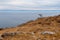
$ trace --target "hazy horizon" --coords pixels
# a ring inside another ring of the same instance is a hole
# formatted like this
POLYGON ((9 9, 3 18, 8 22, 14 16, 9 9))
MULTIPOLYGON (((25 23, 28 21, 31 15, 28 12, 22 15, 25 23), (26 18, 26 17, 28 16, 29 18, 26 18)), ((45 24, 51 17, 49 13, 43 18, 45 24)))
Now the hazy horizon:
POLYGON ((0 0, 0 27, 4 27, 15 26, 30 20, 33 20, 39 17, 38 14, 43 14, 44 17, 48 16, 52 16, 60 14, 60 0, 0 0))

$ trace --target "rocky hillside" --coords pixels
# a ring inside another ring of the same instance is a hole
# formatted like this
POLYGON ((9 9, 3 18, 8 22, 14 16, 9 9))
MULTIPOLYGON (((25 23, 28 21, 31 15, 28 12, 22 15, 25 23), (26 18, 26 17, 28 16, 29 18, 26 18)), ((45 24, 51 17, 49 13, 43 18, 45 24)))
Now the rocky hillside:
POLYGON ((32 20, 23 24, 16 26, 18 27, 11 28, 1 29, 0 32, 0 40, 60 40, 60 15, 56 16, 50 17, 47 17, 39 18, 35 20, 32 20))

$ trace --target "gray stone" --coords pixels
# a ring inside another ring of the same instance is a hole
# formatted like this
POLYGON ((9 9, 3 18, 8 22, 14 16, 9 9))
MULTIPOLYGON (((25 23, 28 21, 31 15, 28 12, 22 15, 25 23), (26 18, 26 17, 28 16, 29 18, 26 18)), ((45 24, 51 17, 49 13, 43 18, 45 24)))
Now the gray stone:
POLYGON ((55 34, 55 32, 47 31, 45 31, 40 34, 55 34))

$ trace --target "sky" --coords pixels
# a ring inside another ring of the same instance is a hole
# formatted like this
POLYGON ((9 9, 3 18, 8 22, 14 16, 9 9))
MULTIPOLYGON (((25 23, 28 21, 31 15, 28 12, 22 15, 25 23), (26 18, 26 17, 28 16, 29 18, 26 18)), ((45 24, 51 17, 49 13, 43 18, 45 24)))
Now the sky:
POLYGON ((0 10, 60 10, 60 0, 0 0, 0 10))

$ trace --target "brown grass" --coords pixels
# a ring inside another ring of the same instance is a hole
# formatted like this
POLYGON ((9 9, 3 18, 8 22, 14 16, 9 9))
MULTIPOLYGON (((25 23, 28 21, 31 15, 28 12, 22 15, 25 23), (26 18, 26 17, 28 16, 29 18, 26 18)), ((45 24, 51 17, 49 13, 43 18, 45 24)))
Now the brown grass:
MULTIPOLYGON (((8 29, 0 30, 0 34, 5 36, 5 37, 2 37, 2 40, 60 40, 60 16, 54 16, 54 17, 44 17, 44 18, 39 18, 33 21, 29 21, 30 22, 25 23, 14 28, 7 28, 8 29), (44 34, 45 31, 52 32, 52 33, 46 33, 44 34), (4 33, 7 33, 11 35, 4 35, 4 33), (52 34, 54 32, 55 34, 52 34), (13 36, 12 34, 14 34, 13 36), (12 32, 13 32, 13 33, 12 32), (12 34, 11 33, 12 33, 12 34)), ((1 38, 0 39, 1 39, 1 38)))

